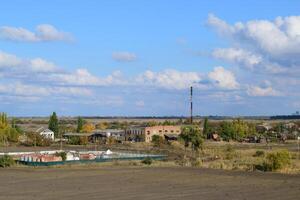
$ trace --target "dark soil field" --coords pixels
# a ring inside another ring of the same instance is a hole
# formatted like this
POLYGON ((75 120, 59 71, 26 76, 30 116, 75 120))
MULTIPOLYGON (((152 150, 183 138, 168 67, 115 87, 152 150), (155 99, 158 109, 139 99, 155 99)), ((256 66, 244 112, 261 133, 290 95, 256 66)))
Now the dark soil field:
POLYGON ((4 169, 0 169, 0 199, 7 200, 42 200, 46 199, 67 200, 116 199, 134 199, 139 200, 154 199, 230 199, 247 200, 245 199, 265 200, 270 199, 275 200, 292 199, 296 200, 300 198, 300 175, 288 175, 268 173, 229 171, 206 169, 187 168, 179 167, 148 167, 116 166, 67 166, 60 168, 33 168, 21 167, 4 169))

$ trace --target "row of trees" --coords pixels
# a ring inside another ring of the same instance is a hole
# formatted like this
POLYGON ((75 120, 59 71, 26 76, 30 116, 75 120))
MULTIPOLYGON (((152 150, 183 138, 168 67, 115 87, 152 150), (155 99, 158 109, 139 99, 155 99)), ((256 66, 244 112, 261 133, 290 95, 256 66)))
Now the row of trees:
POLYGON ((249 123, 239 119, 237 119, 230 121, 224 121, 215 123, 209 122, 207 118, 205 118, 203 126, 203 135, 208 139, 212 137, 210 136, 214 133, 218 133, 221 138, 227 141, 230 140, 240 140, 248 136, 250 136, 257 135, 256 126, 254 123, 249 123))
POLYGON ((62 123, 60 123, 58 118, 56 112, 53 112, 49 119, 48 126, 48 128, 54 132, 55 136, 55 137, 59 137, 62 134, 67 131, 73 132, 74 131, 78 133, 89 133, 95 130, 96 126, 91 123, 89 123, 82 118, 83 117, 78 117, 77 122, 77 126, 76 130, 71 127, 64 127, 66 126, 62 123))

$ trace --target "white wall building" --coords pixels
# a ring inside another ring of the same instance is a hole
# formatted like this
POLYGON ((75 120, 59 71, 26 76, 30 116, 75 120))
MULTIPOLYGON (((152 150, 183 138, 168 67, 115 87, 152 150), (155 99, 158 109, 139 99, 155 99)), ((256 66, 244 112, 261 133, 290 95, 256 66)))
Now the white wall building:
POLYGON ((39 134, 45 137, 46 138, 53 140, 54 140, 54 132, 48 129, 43 129, 41 130, 40 130, 39 134))

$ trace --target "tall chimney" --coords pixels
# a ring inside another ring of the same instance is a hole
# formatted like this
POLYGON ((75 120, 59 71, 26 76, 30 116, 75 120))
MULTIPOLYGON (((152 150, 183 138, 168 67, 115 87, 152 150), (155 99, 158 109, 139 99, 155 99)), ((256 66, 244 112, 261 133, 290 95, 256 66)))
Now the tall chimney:
POLYGON ((193 93, 193 88, 191 85, 190 90, 190 121, 192 125, 193 123, 193 103, 192 99, 193 93))

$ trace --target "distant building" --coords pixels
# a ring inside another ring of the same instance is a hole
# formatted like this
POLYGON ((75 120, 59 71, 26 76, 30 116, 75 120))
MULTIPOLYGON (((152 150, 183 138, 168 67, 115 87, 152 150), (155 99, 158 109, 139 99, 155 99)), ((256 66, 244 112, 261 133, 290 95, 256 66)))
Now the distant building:
POLYGON ((48 139, 54 140, 54 132, 49 129, 44 129, 43 127, 37 130, 37 132, 42 136, 48 139))
POLYGON ((89 140, 88 141, 92 142, 93 141, 93 137, 91 136, 95 133, 66 133, 62 136, 66 139, 69 140, 74 137, 85 137, 89 140))
POLYGON ((91 142, 95 142, 103 140, 105 140, 110 137, 111 137, 120 142, 125 140, 125 132, 124 130, 114 129, 107 129, 103 130, 95 130, 94 132, 88 133, 66 133, 64 134, 64 138, 69 139, 73 137, 87 137, 88 141, 91 142))
POLYGON ((265 133, 263 132, 269 131, 273 128, 272 125, 271 125, 268 123, 262 123, 264 124, 257 125, 256 128, 257 131, 260 132, 265 133))
POLYGON ((95 131, 92 136, 94 141, 97 141, 105 139, 106 140, 107 138, 111 137, 120 142, 123 141, 125 141, 125 132, 124 130, 116 129, 106 129, 102 130, 95 130, 95 131))
POLYGON ((175 140, 181 132, 181 127, 179 126, 154 126, 150 127, 133 127, 126 130, 125 134, 125 138, 127 141, 146 142, 151 142, 152 140, 152 136, 154 135, 158 135, 166 139, 173 140, 175 140))
POLYGON ((142 142, 145 141, 145 128, 147 127, 130 127, 125 130, 125 140, 128 141, 142 142))

